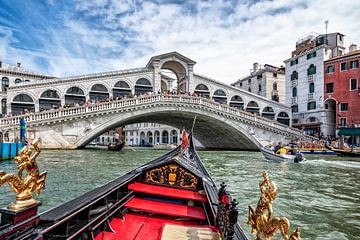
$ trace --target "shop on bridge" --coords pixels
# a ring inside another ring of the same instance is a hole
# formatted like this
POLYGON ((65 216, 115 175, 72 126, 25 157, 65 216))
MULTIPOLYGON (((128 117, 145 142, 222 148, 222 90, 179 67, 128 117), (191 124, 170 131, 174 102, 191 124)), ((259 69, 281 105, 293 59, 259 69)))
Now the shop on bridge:
POLYGON ((85 104, 86 100, 86 98, 83 90, 78 87, 72 87, 68 89, 65 95, 65 104, 67 105, 74 106, 77 104, 81 106, 85 104))
POLYGON ((19 95, 15 96, 11 103, 11 112, 14 114, 20 114, 30 112, 35 112, 35 105, 33 100, 29 95, 25 94, 17 94, 19 95))
POLYGON ((60 97, 56 90, 48 90, 44 92, 43 92, 40 97, 39 100, 39 110, 42 111, 61 107, 61 102, 60 97))

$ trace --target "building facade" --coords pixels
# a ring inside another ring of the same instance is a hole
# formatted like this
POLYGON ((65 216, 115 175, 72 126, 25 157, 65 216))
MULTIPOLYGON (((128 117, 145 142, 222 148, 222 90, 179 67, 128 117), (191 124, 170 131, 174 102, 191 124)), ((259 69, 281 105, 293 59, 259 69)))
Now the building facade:
POLYGON ((262 67, 258 63, 254 63, 252 71, 250 75, 246 77, 240 79, 234 83, 230 84, 233 86, 242 89, 246 91, 252 92, 269 99, 285 104, 285 68, 281 66, 282 67, 277 67, 266 64, 262 67))
POLYGON ((170 144, 177 145, 181 142, 181 130, 175 128, 167 125, 155 123, 138 123, 134 124, 127 125, 124 129, 125 133, 125 139, 126 145, 131 146, 141 146, 146 147, 144 146, 166 145, 170 144))
POLYGON ((335 135, 337 130, 341 128, 360 128, 360 70, 359 66, 360 56, 360 50, 356 50, 357 46, 352 44, 349 49, 348 53, 342 56, 335 57, 324 62, 325 80, 324 94, 325 98, 325 110, 326 108, 329 123, 332 127, 331 131, 332 135, 335 135))
POLYGON ((324 61, 337 56, 341 56, 344 52, 344 35, 339 33, 334 33, 323 35, 312 33, 300 39, 296 43, 296 48, 292 53, 292 57, 284 61, 285 65, 286 104, 292 108, 292 126, 303 130, 312 135, 330 135, 333 128, 332 123, 329 122, 324 103, 324 61))

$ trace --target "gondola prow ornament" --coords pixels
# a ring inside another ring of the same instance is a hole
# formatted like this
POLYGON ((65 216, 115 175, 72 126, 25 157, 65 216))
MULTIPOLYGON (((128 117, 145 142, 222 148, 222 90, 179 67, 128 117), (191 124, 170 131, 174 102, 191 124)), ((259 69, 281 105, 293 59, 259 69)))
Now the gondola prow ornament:
POLYGON ((257 206, 255 210, 249 205, 248 219, 247 224, 251 225, 252 228, 251 233, 256 234, 257 237, 256 240, 270 240, 275 235, 277 230, 280 230, 283 239, 288 240, 301 240, 300 233, 300 228, 298 227, 289 237, 288 232, 290 228, 289 220, 285 217, 277 218, 279 217, 273 217, 273 211, 272 202, 276 199, 277 193, 277 188, 274 182, 271 181, 267 172, 265 171, 262 172, 263 180, 259 185, 261 193, 257 206))
POLYGON ((40 173, 36 160, 39 155, 41 151, 39 147, 41 141, 40 138, 37 138, 30 144, 31 146, 26 145, 21 149, 18 156, 14 158, 15 162, 18 166, 18 174, 10 173, 0 172, 0 188, 4 183, 8 183, 11 189, 17 194, 15 203, 10 203, 7 208, 10 210, 18 211, 34 205, 38 204, 36 200, 33 198, 32 193, 35 192, 35 194, 40 195, 41 189, 44 189, 45 185, 46 172, 40 173), (35 152, 34 154, 30 146, 34 148, 35 152))

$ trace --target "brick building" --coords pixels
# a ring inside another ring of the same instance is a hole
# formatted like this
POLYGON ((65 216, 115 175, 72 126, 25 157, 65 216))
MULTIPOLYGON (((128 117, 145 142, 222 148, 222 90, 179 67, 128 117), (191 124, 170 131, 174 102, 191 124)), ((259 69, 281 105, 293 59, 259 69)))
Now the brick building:
POLYGON ((360 50, 356 50, 356 45, 352 44, 349 49, 348 53, 344 55, 332 58, 324 62, 324 70, 325 74, 324 79, 324 96, 326 113, 329 122, 331 122, 333 127, 332 132, 333 134, 338 133, 340 128, 356 128, 360 129, 360 70, 359 66, 360 56, 360 50))

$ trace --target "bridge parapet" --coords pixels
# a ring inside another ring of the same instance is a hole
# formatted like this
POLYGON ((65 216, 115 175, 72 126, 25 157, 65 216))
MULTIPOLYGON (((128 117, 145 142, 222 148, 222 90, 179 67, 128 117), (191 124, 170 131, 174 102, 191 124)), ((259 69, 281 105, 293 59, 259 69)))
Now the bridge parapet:
MULTIPOLYGON (((104 114, 116 111, 130 111, 136 107, 150 107, 155 104, 169 104, 179 106, 193 107, 197 106, 206 108, 209 111, 224 115, 225 114, 230 118, 246 120, 268 128, 286 133, 298 137, 304 137, 300 130, 289 127, 278 122, 267 119, 257 115, 222 104, 213 101, 205 98, 180 95, 169 95, 155 94, 157 95, 144 96, 133 98, 129 98, 115 101, 100 103, 95 105, 76 107, 65 109, 53 110, 9 117, 3 118, 0 119, 0 126, 2 130, 11 129, 19 125, 21 118, 24 118, 30 126, 34 124, 48 123, 52 121, 56 121, 58 122, 87 115, 96 114, 104 114)), ((306 138, 310 138, 310 136, 305 136, 306 138)))

